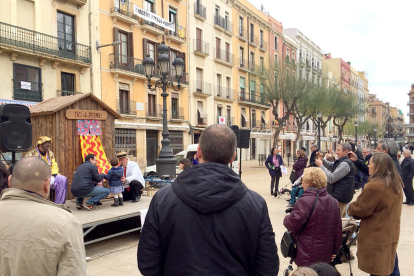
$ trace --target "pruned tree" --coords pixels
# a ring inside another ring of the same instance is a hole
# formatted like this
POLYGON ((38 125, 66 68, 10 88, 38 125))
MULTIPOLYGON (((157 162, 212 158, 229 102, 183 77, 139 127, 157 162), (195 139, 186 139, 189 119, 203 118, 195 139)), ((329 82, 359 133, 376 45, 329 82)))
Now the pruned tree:
POLYGON ((342 91, 337 91, 338 96, 333 103, 335 107, 334 113, 332 115, 332 122, 338 129, 339 142, 341 143, 343 138, 343 134, 345 126, 349 119, 354 118, 358 110, 356 102, 356 97, 352 95, 346 93, 342 91))

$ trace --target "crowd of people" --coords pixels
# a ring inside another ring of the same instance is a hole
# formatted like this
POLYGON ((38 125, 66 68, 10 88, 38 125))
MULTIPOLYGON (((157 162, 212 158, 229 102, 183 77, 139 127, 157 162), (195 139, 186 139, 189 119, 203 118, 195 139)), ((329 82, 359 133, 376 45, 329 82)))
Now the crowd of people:
MULTIPOLYGON (((138 268, 143 275, 279 275, 279 254, 265 198, 247 188, 238 175, 228 166, 235 159, 237 140, 233 131, 225 125, 211 125, 204 130, 200 137, 198 148, 193 160, 184 159, 179 161, 179 167, 183 170, 171 185, 160 189, 152 198, 141 233, 137 254, 138 268)), ((337 146, 335 154, 331 151, 322 154, 314 144, 309 161, 304 148, 297 150, 297 160, 293 166, 294 172, 291 179, 294 185, 289 204, 291 211, 283 220, 283 224, 289 232, 296 247, 292 260, 298 267, 291 275, 340 275, 334 266, 342 241, 343 221, 347 215, 361 221, 357 247, 358 267, 370 275, 399 275, 397 248, 399 239, 402 204, 414 205, 412 182, 414 174, 414 163, 408 150, 403 152, 404 160, 400 164, 397 158, 398 146, 393 140, 381 140, 373 154, 367 148, 361 152, 351 143, 343 143, 337 146), (360 188, 362 192, 355 198, 355 190, 360 188), (403 203, 403 191, 407 199, 403 203)), ((22 158, 14 167, 11 173, 0 165, 0 188, 4 188, 0 200, 0 275, 86 275, 86 262, 82 226, 65 205, 48 200, 50 189, 60 189, 60 183, 65 180, 59 176, 50 147, 50 138, 41 137, 32 156, 22 158)), ((129 159, 123 151, 111 160, 111 168, 107 174, 99 174, 94 154, 87 155, 83 164, 76 170, 70 191, 76 198, 76 208, 91 210, 111 192, 114 196, 113 207, 123 206, 125 200, 139 201, 144 180, 137 164, 129 159), (110 189, 98 185, 104 179, 108 180, 110 189), (84 204, 84 198, 89 198, 84 204)), ((271 195, 277 196, 284 163, 279 148, 273 148, 265 163, 271 177, 271 195)))

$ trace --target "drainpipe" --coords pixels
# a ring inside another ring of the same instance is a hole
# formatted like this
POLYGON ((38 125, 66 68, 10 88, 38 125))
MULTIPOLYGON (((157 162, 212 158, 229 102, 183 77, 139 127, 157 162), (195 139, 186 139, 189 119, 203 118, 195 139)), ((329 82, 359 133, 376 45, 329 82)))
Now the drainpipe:
MULTIPOLYGON (((94 61, 93 63, 92 57, 93 45, 95 45, 95 43, 93 43, 92 28, 92 1, 89 1, 89 17, 88 15, 89 23, 89 36, 91 52, 91 60, 90 79, 90 91, 93 95, 93 86, 94 68, 94 61)), ((102 96, 101 94, 101 98, 102 100, 102 96)))
MULTIPOLYGON (((248 41, 247 46, 247 55, 248 67, 250 64, 250 23, 250 19, 247 15, 247 37, 248 41)), ((249 109, 250 127, 250 131, 252 131, 252 122, 253 124, 252 118, 252 114, 251 105, 249 105, 249 109)), ((248 72, 248 82, 249 92, 248 90, 249 95, 249 99, 251 98, 250 87, 251 82, 250 81, 250 72, 248 72)), ((252 158, 252 150, 251 148, 252 144, 252 140, 249 136, 250 145, 249 150, 250 148, 250 161, 252 158)))

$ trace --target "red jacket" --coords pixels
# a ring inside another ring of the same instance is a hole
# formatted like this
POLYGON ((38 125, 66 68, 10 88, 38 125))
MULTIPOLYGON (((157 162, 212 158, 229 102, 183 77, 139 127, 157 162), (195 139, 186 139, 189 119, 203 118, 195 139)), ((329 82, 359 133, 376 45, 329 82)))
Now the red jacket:
POLYGON ((297 266, 307 266, 316 262, 331 262, 331 256, 337 254, 341 245, 342 235, 342 223, 338 201, 332 197, 327 193, 326 188, 321 189, 319 195, 315 208, 305 228, 301 230, 309 215, 318 191, 316 188, 308 188, 295 204, 290 215, 286 216, 284 220, 284 226, 293 233, 293 237, 297 242, 298 246, 296 258, 294 260, 297 266))

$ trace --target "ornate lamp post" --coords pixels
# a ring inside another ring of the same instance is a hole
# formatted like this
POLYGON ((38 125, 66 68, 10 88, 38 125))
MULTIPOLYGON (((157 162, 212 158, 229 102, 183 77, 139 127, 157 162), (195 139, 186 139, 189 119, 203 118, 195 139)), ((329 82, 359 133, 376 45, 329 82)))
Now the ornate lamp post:
POLYGON ((355 128, 355 147, 357 150, 357 131, 358 123, 356 120, 354 124, 355 128))
POLYGON ((172 64, 174 67, 176 74, 175 78, 179 81, 175 89, 172 81, 168 80, 168 76, 170 71, 170 66, 169 49, 163 41, 157 50, 160 54, 157 59, 157 67, 160 73, 160 78, 155 83, 154 88, 152 88, 151 81, 151 77, 153 76, 155 64, 152 58, 147 54, 142 63, 143 64, 148 83, 148 89, 151 91, 155 91, 157 87, 162 89, 163 105, 163 129, 162 134, 163 138, 161 142, 162 146, 157 159, 155 159, 157 175, 161 176, 165 175, 174 176, 176 175, 176 161, 173 157, 173 153, 169 146, 170 143, 167 122, 167 104, 166 100, 169 94, 167 92, 167 87, 171 88, 175 91, 179 91, 181 87, 180 80, 183 74, 185 63, 181 58, 177 57, 172 64))
POLYGON ((317 113, 318 123, 318 150, 321 150, 321 120, 322 114, 319 110, 317 113))

